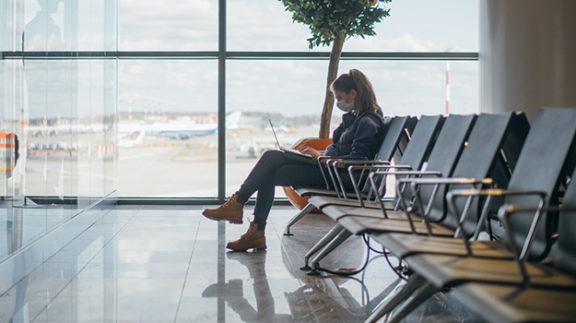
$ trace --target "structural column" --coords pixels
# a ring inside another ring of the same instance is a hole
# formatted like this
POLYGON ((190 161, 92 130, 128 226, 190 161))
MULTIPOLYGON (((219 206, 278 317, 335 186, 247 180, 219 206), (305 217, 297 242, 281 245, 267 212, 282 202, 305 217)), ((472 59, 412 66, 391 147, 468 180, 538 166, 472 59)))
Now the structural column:
POLYGON ((540 107, 576 107, 576 0, 480 0, 480 111, 488 112, 525 111, 531 120, 540 107))

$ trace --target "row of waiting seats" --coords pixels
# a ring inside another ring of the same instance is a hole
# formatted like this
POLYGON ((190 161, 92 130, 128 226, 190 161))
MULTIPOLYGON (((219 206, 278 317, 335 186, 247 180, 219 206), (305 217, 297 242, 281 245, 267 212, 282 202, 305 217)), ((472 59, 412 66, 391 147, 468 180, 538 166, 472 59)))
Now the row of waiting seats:
POLYGON ((383 254, 398 257, 405 269, 398 273, 407 280, 401 289, 374 309, 367 321, 374 322, 384 317, 393 322, 400 320, 436 293, 449 290, 489 321, 572 321, 576 316, 576 308, 572 305, 576 299, 576 235, 576 184, 570 185, 576 163, 576 109, 568 108, 542 108, 531 125, 523 113, 434 116, 396 117, 389 120, 386 137, 375 160, 367 162, 326 159, 319 163, 327 181, 326 190, 296 188, 297 193, 308 196, 309 204, 290 222, 287 230, 315 207, 334 220, 336 225, 305 254, 303 269, 315 275, 327 270, 320 265, 321 260, 352 235, 362 235, 382 246, 383 254), (396 197, 386 199, 387 180, 392 174, 395 179, 396 197), (347 183, 353 183, 353 191, 346 192, 347 183))

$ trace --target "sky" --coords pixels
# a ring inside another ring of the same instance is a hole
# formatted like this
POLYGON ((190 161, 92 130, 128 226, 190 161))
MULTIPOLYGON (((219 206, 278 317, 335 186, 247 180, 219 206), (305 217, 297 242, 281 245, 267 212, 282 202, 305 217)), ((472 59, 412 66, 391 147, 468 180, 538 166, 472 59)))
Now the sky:
MULTIPOLYGON (((478 52, 478 0, 402 0, 390 2, 391 15, 376 25, 376 37, 348 39, 343 51, 463 51, 478 52)), ((227 63, 227 109, 232 110, 271 110, 294 115, 320 112, 323 101, 328 61, 237 61, 227 63)), ((207 0, 185 1, 169 1, 170 7, 157 4, 149 7, 139 0, 120 0, 119 21, 120 37, 119 46, 121 50, 151 50, 159 48, 169 50, 217 50, 216 1, 207 0), (159 23, 160 17, 170 17, 168 24, 159 23), (142 38, 142 29, 150 36, 142 38)), ((342 60, 340 74, 351 68, 359 68, 371 79, 382 107, 390 114, 402 114, 443 113, 446 99, 446 62, 409 62, 387 61, 365 62, 342 60)), ((306 39, 310 36, 308 26, 291 22, 291 14, 285 11, 280 1, 270 0, 230 0, 228 6, 227 49, 231 51, 310 51, 306 39)), ((146 70, 170 70, 175 79, 174 83, 160 76, 161 83, 173 86, 170 97, 175 98, 196 88, 206 96, 193 95, 173 101, 170 109, 197 110, 216 106, 216 71, 213 63, 166 62, 154 67, 155 62, 127 63, 120 62, 120 84, 134 84, 145 75, 129 72, 139 65, 146 70)), ((452 62, 450 68, 450 104, 457 113, 477 112, 478 93, 477 62, 452 62)), ((329 51, 330 47, 318 47, 312 51, 329 51)), ((153 83, 143 87, 157 88, 153 83)), ((153 104, 170 105, 158 102, 153 104)))
MULTIPOLYGON (((388 5, 391 15, 376 25, 376 37, 348 39, 344 46, 344 51, 384 51, 419 52, 431 51, 478 52, 478 0, 394 0, 388 5)), ((299 60, 229 60, 226 66, 227 80, 226 104, 228 111, 259 111, 298 115, 321 113, 328 65, 328 60, 303 61, 299 60)), ((188 61, 184 60, 119 60, 118 65, 119 110, 126 111, 213 113, 217 111, 217 62, 213 60, 188 61)), ((218 0, 118 0, 118 50, 123 51, 183 51, 217 51, 218 21, 218 0)), ((361 61, 341 60, 339 74, 355 67, 362 70, 373 83, 379 103, 387 114, 432 114, 443 113, 446 99, 446 61, 361 61)), ((291 22, 291 15, 278 0, 229 0, 227 4, 227 49, 231 51, 309 51, 306 39, 310 36, 308 26, 291 22)), ((51 18, 62 34, 61 49, 97 50, 108 49, 115 19, 100 0, 84 0, 76 3, 80 17, 77 33, 70 30, 70 20, 66 18, 67 1, 61 3, 51 18), (75 34, 79 35, 77 41, 71 42, 65 38, 75 34), (104 15, 108 12, 107 19, 97 19, 104 15)), ((465 113, 476 112, 478 108, 478 62, 450 62, 450 105, 453 112, 465 113)), ((114 65, 80 61, 78 71, 105 75, 114 69, 114 65)), ((25 0, 26 21, 31 21, 39 11, 38 0, 25 0)), ((89 85, 79 85, 80 91, 90 91, 89 85)), ((318 47, 312 51, 329 51, 330 47, 318 47)), ((94 100, 98 100, 97 93, 90 93, 94 100)))

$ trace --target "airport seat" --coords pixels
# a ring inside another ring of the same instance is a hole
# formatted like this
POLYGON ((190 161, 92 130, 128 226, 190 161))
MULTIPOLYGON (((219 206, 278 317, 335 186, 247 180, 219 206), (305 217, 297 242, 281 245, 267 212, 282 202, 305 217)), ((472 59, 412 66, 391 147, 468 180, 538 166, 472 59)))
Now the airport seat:
MULTIPOLYGON (((397 116, 385 119, 386 130, 384 138, 378 151, 375 157, 372 161, 361 161, 359 160, 349 161, 333 158, 319 158, 319 166, 324 176, 326 184, 326 189, 299 187, 295 187, 295 191, 301 196, 324 195, 335 196, 339 196, 343 194, 344 197, 348 197, 348 192, 339 190, 339 186, 335 178, 331 177, 325 165, 327 162, 338 161, 342 164, 353 164, 357 165, 389 163, 392 159, 399 159, 417 122, 417 118, 409 116, 397 116)), ((285 229, 285 235, 291 235, 290 228, 301 219, 315 209, 313 205, 309 203, 304 207, 294 216, 289 221, 285 229)), ((363 198, 369 198, 371 196, 361 195, 354 197, 361 200, 363 198)))
MULTIPOLYGON (((406 176, 412 172, 420 169, 427 160, 433 145, 436 141, 444 120, 444 116, 421 116, 401 157, 396 164, 374 165, 363 166, 353 165, 349 166, 349 175, 352 176, 352 172, 359 170, 373 170, 377 169, 381 171, 379 178, 382 184, 371 191, 373 195, 371 200, 346 199, 322 194, 312 194, 313 204, 321 208, 327 205, 334 204, 342 205, 359 206, 380 209, 386 198, 382 198, 385 193, 385 182, 387 175, 406 176)), ((363 191, 369 190, 369 186, 364 186, 363 191)), ((355 185, 356 190, 359 190, 359 186, 355 185)))
POLYGON ((453 292, 457 298, 489 322, 574 322, 576 315, 576 290, 561 290, 528 286, 516 286, 474 283, 466 283, 459 287, 455 288, 453 292))
MULTIPOLYGON (((529 283, 514 286, 498 284, 475 282, 465 283, 455 288, 453 292, 462 302, 488 321, 501 322, 572 322, 576 316, 576 288, 570 285, 564 286, 536 286, 530 283, 532 277, 525 277, 524 281, 529 283)), ((557 239, 554 243, 557 247, 552 249, 550 257, 552 263, 548 265, 554 268, 546 273, 558 276, 567 275, 572 278, 576 277, 576 237, 574 233, 576 229, 576 183, 571 182, 564 195, 560 209, 557 239)), ((507 205, 503 207, 504 217, 512 216, 517 212, 549 212, 551 208, 535 209, 528 209, 511 205, 507 205)), ((516 254, 517 259, 520 259, 520 255, 516 254)))
MULTIPOLYGON (((339 217, 348 215, 351 212, 360 216, 368 214, 375 216, 379 219, 385 219, 388 213, 384 208, 380 209, 381 205, 378 202, 375 209, 369 209, 358 204, 350 203, 347 201, 330 200, 324 197, 318 197, 314 196, 309 199, 314 206, 321 207, 322 211, 336 221, 338 221, 334 228, 318 241, 309 251, 305 256, 303 269, 316 271, 320 269, 318 263, 321 259, 355 232, 346 229, 339 221, 339 217)), ((463 148, 477 116, 475 115, 451 115, 446 118, 443 125, 438 134, 426 163, 426 175, 439 176, 443 173, 450 174, 463 148)), ((411 199, 409 191, 395 197, 398 199, 406 198, 407 200, 411 199)), ((411 172, 415 174, 421 174, 422 169, 411 172)), ((401 227, 406 225, 399 220, 401 227)), ((411 140, 409 147, 413 144, 411 140)))
MULTIPOLYGON (((324 213, 338 221, 338 225, 346 235, 385 232, 425 235, 437 235, 445 237, 454 237, 457 227, 448 214, 444 197, 449 187, 465 185, 480 187, 484 185, 505 185, 509 177, 506 170, 511 166, 503 160, 514 161, 517 157, 516 150, 504 151, 503 147, 508 145, 509 141, 522 141, 528 128, 528 123, 524 114, 483 114, 478 117, 468 138, 460 143, 465 149, 458 157, 453 159, 454 170, 447 169, 449 173, 460 178, 456 180, 444 177, 440 179, 399 179, 398 182, 407 181, 417 181, 422 188, 414 188, 416 207, 409 208, 404 205, 402 212, 386 212, 395 216, 383 217, 375 211, 369 212, 363 208, 352 208, 333 205, 323 208, 324 213), (494 177, 488 181, 483 179, 489 175, 494 177), (426 200, 425 205, 421 200, 426 200), (433 185, 421 185, 427 183, 433 185)), ((449 141, 443 144, 437 143, 434 147, 431 156, 429 165, 442 165, 441 161, 451 143, 449 141)), ((320 269, 318 261, 342 242, 334 239, 330 243, 325 245, 323 252, 314 257, 311 262, 314 268, 320 269)), ((407 199, 400 197, 401 202, 407 199)), ((470 204, 469 208, 475 207, 470 204)))
MULTIPOLYGON (((549 256, 553 241, 557 220, 557 213, 552 211, 530 213, 522 212, 503 221, 506 225, 505 235, 500 234, 501 240, 492 243, 499 246, 499 254, 508 256, 495 256, 483 253, 481 248, 466 248, 467 253, 463 255, 456 255, 446 247, 445 253, 435 251, 427 253, 422 250, 407 255, 403 259, 413 273, 404 287, 395 295, 377 307, 367 321, 374 322, 387 313, 391 321, 399 320, 438 291, 446 290, 467 282, 476 282, 511 285, 522 285, 528 282, 535 286, 554 286, 554 288, 576 288, 576 277, 562 276, 557 280, 549 275, 549 268, 538 262, 549 256), (517 262, 510 250, 515 250, 520 245, 517 262)), ((543 205, 547 202, 557 204, 568 174, 574 169, 574 157, 576 140, 576 109, 542 109, 537 116, 529 132, 506 189, 472 190, 460 190, 450 193, 454 196, 502 196, 506 199, 502 202, 530 206, 543 205)), ((394 255, 395 247, 391 244, 384 246, 394 255)), ((476 244, 463 239, 463 246, 476 244)), ((412 247, 417 249, 421 241, 416 241, 412 247)), ((378 242, 389 242, 373 235, 378 242)), ((437 243, 436 247, 440 248, 441 243, 437 243)))
MULTIPOLYGON (((528 214, 547 214, 559 212, 557 237, 544 262, 525 263, 531 238, 529 234, 520 246, 511 237, 516 229, 511 225, 506 226, 510 244, 508 250, 514 257, 504 263, 496 261, 497 271, 488 266, 491 262, 489 258, 470 263, 475 269, 489 269, 482 278, 478 276, 471 280, 466 279, 463 283, 457 282, 453 292, 457 298, 487 320, 497 322, 572 322, 576 316, 576 310, 574 306, 576 299, 576 238, 573 233, 576 229, 576 184, 572 180, 568 185, 560 207, 526 207, 507 204, 502 207, 499 215, 504 223, 508 223, 510 219, 528 214), (494 278, 497 274, 504 277, 494 278)), ((576 176, 576 171, 571 177, 576 176)))

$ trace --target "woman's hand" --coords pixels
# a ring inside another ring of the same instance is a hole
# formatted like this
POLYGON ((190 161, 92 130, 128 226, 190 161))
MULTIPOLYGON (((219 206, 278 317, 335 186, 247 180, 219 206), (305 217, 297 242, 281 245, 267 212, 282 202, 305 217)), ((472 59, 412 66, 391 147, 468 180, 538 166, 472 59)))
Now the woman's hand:
POLYGON ((322 152, 319 151, 313 148, 309 147, 303 147, 300 151, 305 154, 311 155, 312 156, 316 158, 323 155, 322 152))

